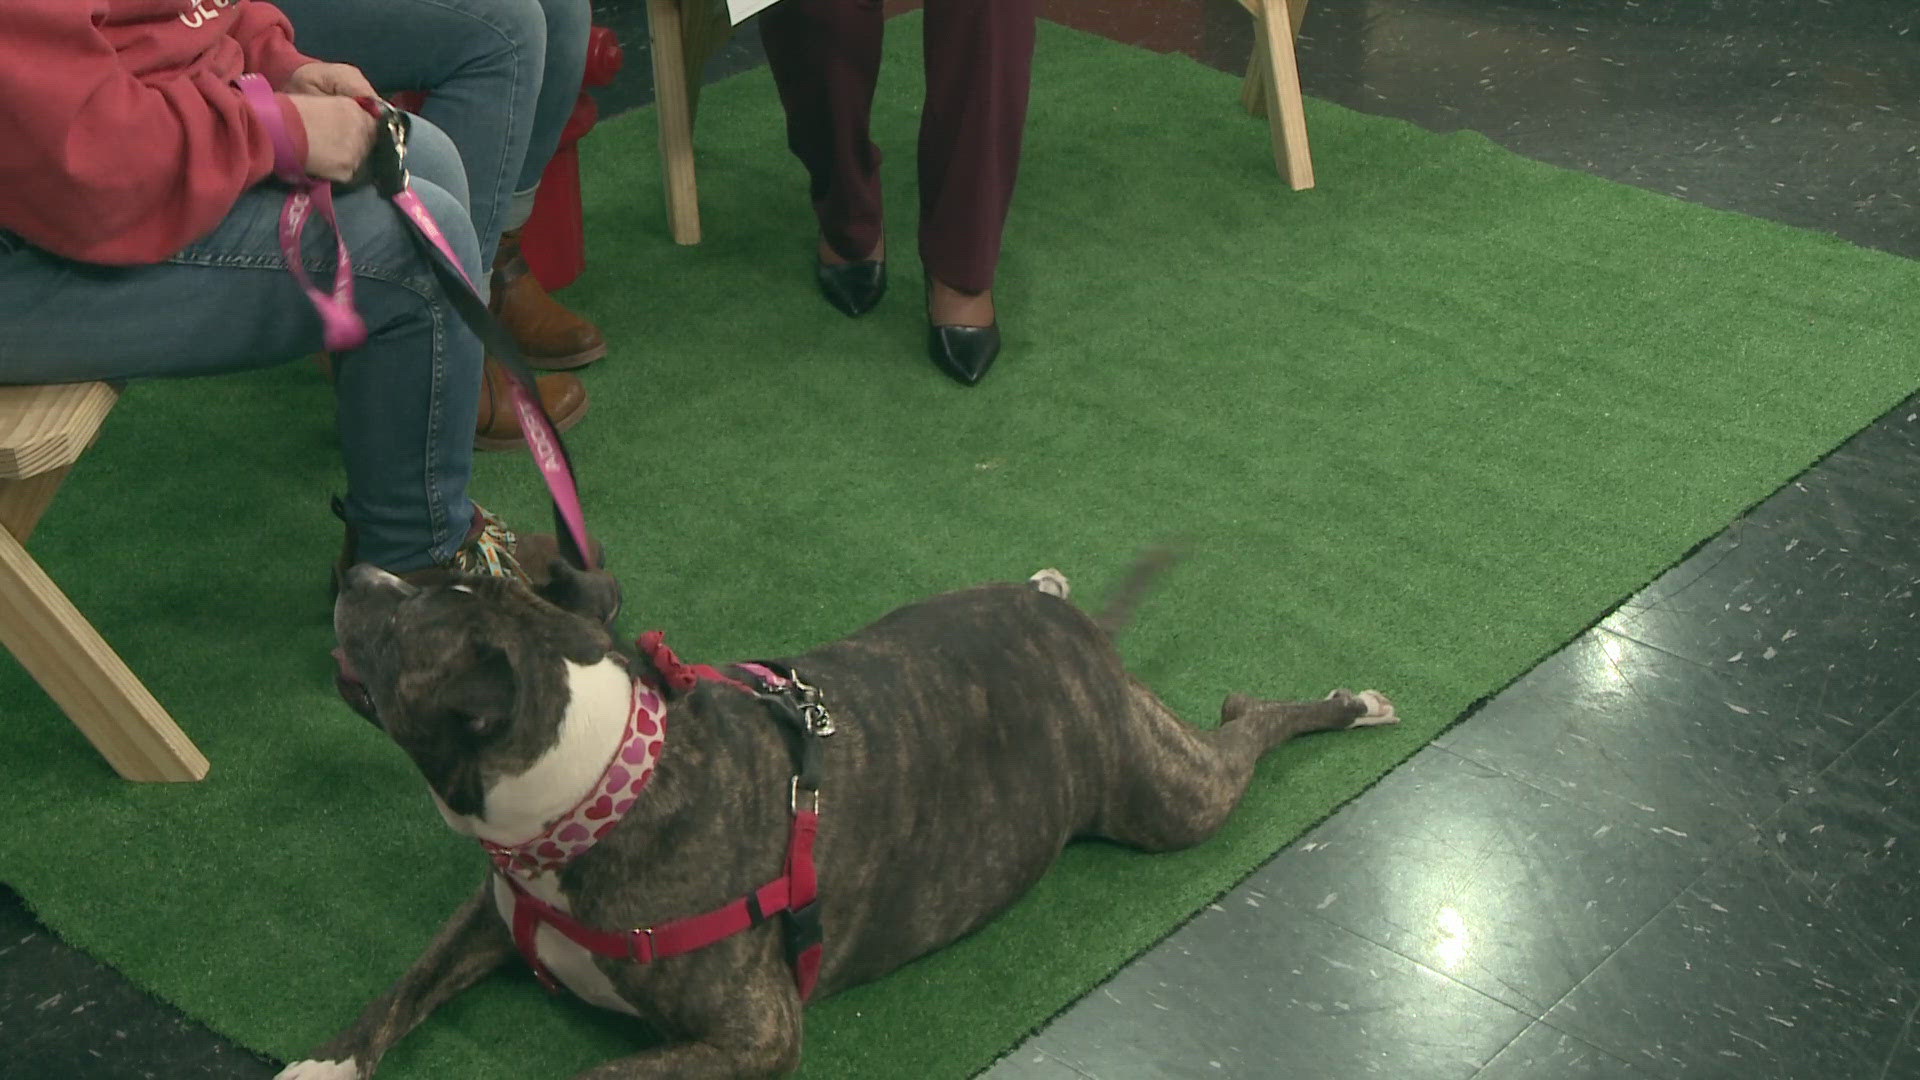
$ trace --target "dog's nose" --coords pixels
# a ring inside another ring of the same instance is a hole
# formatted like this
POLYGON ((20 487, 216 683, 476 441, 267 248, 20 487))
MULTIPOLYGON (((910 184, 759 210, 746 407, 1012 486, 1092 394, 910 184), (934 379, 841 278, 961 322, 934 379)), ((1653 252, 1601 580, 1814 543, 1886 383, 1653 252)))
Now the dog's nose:
POLYGON ((404 592, 414 591, 404 580, 389 572, 371 564, 362 563, 355 565, 348 569, 344 576, 344 584, 348 591, 368 589, 397 589, 404 592))

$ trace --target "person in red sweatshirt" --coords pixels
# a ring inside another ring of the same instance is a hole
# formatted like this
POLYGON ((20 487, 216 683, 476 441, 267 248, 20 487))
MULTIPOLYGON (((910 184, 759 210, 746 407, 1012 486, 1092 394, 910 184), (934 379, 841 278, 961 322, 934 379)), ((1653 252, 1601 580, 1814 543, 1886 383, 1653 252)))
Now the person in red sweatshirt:
MULTIPOLYGON (((372 93, 360 71, 303 55, 278 9, 255 0, 3 0, 0 4, 0 255, 0 383, 26 384, 211 374, 265 366, 311 355, 322 348, 321 321, 286 266, 277 231, 288 188, 269 179, 276 158, 270 131, 234 84, 243 72, 261 73, 270 83, 295 155, 311 177, 340 182, 353 176, 373 145, 374 121, 351 96, 372 93)), ((535 554, 467 497, 482 378, 483 348, 448 306, 399 214, 369 186, 336 192, 339 229, 351 253, 358 306, 370 333, 365 345, 335 357, 337 424, 348 483, 343 506, 352 558, 398 573, 445 567, 515 571, 535 554)), ((481 267, 461 160, 444 134, 417 120, 408 152, 414 188, 476 281, 481 267)), ((334 238, 323 226, 307 228, 301 258, 316 282, 332 281, 334 238)))

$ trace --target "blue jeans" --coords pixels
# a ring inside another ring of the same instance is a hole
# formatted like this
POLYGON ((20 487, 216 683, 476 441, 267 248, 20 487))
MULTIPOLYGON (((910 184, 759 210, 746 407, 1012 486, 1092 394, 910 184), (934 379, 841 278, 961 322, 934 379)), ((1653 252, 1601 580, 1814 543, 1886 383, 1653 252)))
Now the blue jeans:
POLYGON ((306 55, 359 67, 383 95, 412 89, 429 94, 421 112, 450 135, 466 166, 476 232, 481 242, 483 266, 491 266, 501 230, 522 225, 531 209, 533 192, 557 146, 582 85, 591 19, 590 0, 274 0, 294 26, 296 44, 306 55))
MULTIPOLYGON (((62 259, 0 230, 0 383, 47 383, 216 374, 275 365, 322 351, 322 324, 286 266, 277 235, 286 189, 270 181, 246 193, 214 231, 161 264, 103 268, 62 259)), ((356 557, 397 573, 445 562, 464 540, 473 512, 467 497, 482 377, 483 347, 452 311, 398 211, 369 187, 335 196, 336 209, 353 265, 357 304, 370 332, 365 346, 335 357, 336 422, 347 476, 346 515, 357 534, 356 557)), ((450 140, 429 124, 415 121, 408 159, 414 188, 472 275, 479 273, 479 248, 469 222, 465 172, 450 140)), ((302 258, 315 283, 330 291, 335 258, 333 232, 317 217, 306 226, 302 258)))

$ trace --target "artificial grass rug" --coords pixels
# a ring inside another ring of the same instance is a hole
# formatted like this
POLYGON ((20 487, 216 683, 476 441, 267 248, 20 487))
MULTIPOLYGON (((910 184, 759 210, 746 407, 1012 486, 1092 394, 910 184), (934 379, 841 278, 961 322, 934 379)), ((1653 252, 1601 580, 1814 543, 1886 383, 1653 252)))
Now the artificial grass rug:
MULTIPOLYGON (((1308 698, 1337 685, 1381 687, 1397 700, 1400 728, 1306 738, 1271 757, 1225 832, 1201 848, 1163 857, 1077 844, 1033 894, 986 931, 882 981, 809 1009, 805 1074, 814 1078, 967 1076, 1678 557, 1912 390, 1913 294, 1920 277, 1907 261, 1521 160, 1472 135, 1440 136, 1316 103, 1309 114, 1321 189, 1290 194, 1273 174, 1264 126, 1234 109, 1234 80, 1195 65, 1043 26, 1026 160, 998 292, 1008 353, 980 388, 959 390, 923 360, 910 167, 918 88, 917 19, 894 26, 874 129, 888 152, 895 296, 858 323, 828 310, 810 284, 811 221, 764 70, 707 90, 699 134, 706 243, 682 250, 665 241, 651 114, 613 119, 584 143, 592 269, 567 299, 602 323, 615 350, 587 374, 594 411, 571 437, 592 522, 628 585, 627 631, 663 625, 683 656, 704 660, 799 650, 928 592, 1060 566, 1092 603, 1144 544, 1178 534, 1192 553, 1146 604, 1122 651, 1184 716, 1208 724, 1226 691, 1308 698)), ((324 571, 338 540, 323 497, 339 485, 324 385, 301 363, 256 375, 135 387, 43 522, 34 550, 213 760, 202 785, 120 783, 15 665, 0 665, 0 872, 56 931, 242 1043, 296 1057, 344 1024, 406 965, 485 870, 481 852, 445 831, 402 755, 332 696, 324 571)), ((390 1077, 558 1078, 644 1043, 629 1024, 504 974, 450 1005, 387 1059, 390 1077)), ((487 456, 475 495, 528 527, 545 521, 538 479, 524 456, 487 456)))

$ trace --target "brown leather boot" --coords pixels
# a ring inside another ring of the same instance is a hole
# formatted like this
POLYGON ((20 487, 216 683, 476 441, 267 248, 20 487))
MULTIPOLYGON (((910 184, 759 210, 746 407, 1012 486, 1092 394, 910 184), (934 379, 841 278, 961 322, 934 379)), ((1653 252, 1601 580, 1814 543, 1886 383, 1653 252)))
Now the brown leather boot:
MULTIPOLYGON (((511 376, 503 365, 489 356, 485 362, 475 443, 476 448, 488 450, 520 449, 525 445, 517 414, 511 402, 511 376)), ((576 375, 556 373, 538 376, 536 380, 540 401, 557 429, 563 432, 574 426, 587 411, 588 401, 586 390, 576 375)))
POLYGON ((531 272, 520 250, 520 230, 511 230, 503 233, 492 270, 491 289, 492 310, 503 327, 510 333, 530 366, 552 370, 567 370, 581 367, 605 356, 607 347, 599 328, 563 306, 545 290, 531 272))

